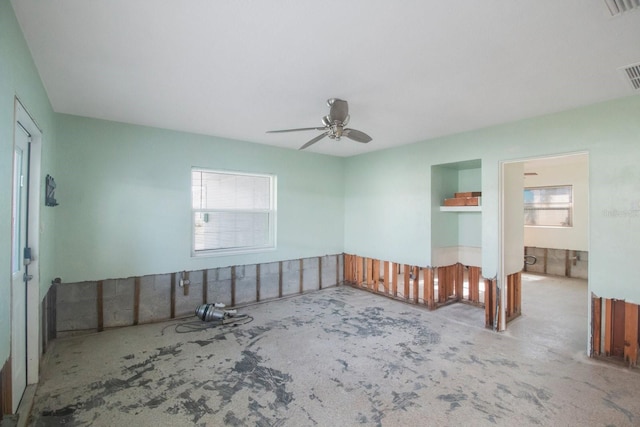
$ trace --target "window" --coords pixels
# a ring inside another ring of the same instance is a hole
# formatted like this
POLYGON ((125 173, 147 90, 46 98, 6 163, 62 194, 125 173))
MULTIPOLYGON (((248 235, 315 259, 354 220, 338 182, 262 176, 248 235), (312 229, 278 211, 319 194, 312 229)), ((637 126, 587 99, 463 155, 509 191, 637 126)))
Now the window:
POLYGON ((242 253, 275 248, 275 224, 276 206, 275 199, 276 177, 272 175, 249 174, 232 172, 207 170, 193 168, 192 173, 192 209, 193 231, 193 255, 224 253, 242 253))
POLYGON ((567 185, 565 186, 533 187, 524 189, 524 222, 526 226, 572 227, 572 210, 573 206, 572 193, 572 186, 567 185))

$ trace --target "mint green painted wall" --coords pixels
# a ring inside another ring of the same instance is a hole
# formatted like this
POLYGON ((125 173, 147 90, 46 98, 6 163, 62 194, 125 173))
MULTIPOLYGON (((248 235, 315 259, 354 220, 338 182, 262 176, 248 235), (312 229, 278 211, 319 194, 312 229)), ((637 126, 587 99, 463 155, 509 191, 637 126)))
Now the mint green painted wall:
MULTIPOLYGON (((55 175, 55 171, 52 167, 52 155, 56 141, 54 126, 54 115, 35 66, 31 57, 9 0, 0 0, 0 225, 0 280, 0 365, 8 358, 10 349, 10 310, 11 294, 10 290, 11 274, 10 264, 11 256, 11 236, 12 168, 14 121, 14 100, 17 95, 43 131, 42 152, 42 177, 49 173, 55 175)), ((53 279, 54 269, 52 255, 54 251, 55 210, 41 207, 40 253, 35 255, 40 257, 40 291, 42 297, 53 279)), ((44 195, 44 182, 40 182, 41 190, 44 195)))
POLYGON ((344 234, 344 159, 236 141, 59 114, 57 122, 59 139, 57 189, 60 216, 57 229, 57 274, 66 282, 115 278, 301 258, 342 252, 344 234), (277 250, 240 256, 191 257, 191 170, 193 166, 208 168, 277 174, 277 250))
MULTIPOLYGON (((454 197, 454 193, 458 191, 458 180, 459 172, 457 169, 438 165, 432 167, 431 182, 431 248, 452 247, 459 246, 458 214, 453 212, 440 212, 439 207, 444 204, 444 199, 454 197)), ((428 264, 431 258, 425 258, 428 264)))
MULTIPOLYGON (((460 246, 482 247, 482 214, 477 212, 471 213, 458 213, 458 241, 460 246)), ((458 192, 476 192, 482 190, 482 183, 481 179, 482 173, 482 168, 476 168, 472 169, 463 169, 458 172, 458 192)))
POLYGON ((629 281, 636 275, 635 260, 640 257, 640 245, 636 244, 640 231, 640 166, 640 97, 633 96, 560 113, 511 123, 348 158, 346 162, 345 193, 345 252, 410 264, 423 265, 430 259, 430 225, 431 219, 430 170, 433 165, 478 158, 482 160, 482 181, 483 201, 482 224, 483 272, 488 278, 496 274, 498 263, 498 190, 500 162, 582 151, 589 152, 589 202, 590 290, 603 297, 625 298, 629 301, 640 302, 640 289, 629 281))

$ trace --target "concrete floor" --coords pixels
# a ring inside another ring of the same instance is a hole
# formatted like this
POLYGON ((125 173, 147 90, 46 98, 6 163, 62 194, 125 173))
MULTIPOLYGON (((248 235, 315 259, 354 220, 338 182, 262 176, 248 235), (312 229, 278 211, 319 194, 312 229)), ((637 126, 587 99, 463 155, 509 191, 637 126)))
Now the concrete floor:
POLYGON ((34 401, 29 425, 38 426, 220 426, 447 425, 640 425, 640 378, 635 371, 586 358, 586 280, 535 280, 537 276, 525 276, 523 283, 523 316, 510 323, 508 332, 498 334, 484 329, 484 309, 458 303, 433 312, 349 287, 331 288, 297 297, 251 306, 240 311, 254 317, 251 323, 183 333, 179 321, 111 330, 96 334, 58 339, 49 351, 34 401), (534 301, 545 296, 543 305, 534 301))

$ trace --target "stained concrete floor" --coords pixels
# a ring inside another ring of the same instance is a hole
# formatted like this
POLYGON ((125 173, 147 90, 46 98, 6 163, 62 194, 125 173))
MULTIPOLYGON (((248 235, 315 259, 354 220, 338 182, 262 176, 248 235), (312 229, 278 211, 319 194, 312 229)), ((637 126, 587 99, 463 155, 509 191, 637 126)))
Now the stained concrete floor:
POLYGON ((178 321, 119 329, 57 340, 49 351, 34 401, 29 426, 221 426, 293 426, 526 425, 640 425, 640 375, 627 369, 584 357, 586 346, 586 281, 564 284, 569 290, 524 277, 523 284, 523 316, 510 324, 510 331, 499 334, 483 329, 484 317, 482 309, 458 303, 433 312, 349 287, 332 288, 292 298, 256 305, 240 310, 254 318, 251 323, 184 333, 178 321), (561 305, 566 309, 539 317, 542 307, 527 306, 536 293, 555 293, 570 300, 561 305), (567 324, 561 316, 575 303, 577 317, 567 324))

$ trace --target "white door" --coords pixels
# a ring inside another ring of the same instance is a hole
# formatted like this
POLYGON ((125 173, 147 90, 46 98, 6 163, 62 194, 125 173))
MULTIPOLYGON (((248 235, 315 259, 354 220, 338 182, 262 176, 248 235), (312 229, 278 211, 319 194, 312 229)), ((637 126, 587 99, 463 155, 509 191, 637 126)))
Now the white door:
POLYGON ((27 357, 26 348, 27 342, 26 317, 27 283, 26 278, 28 273, 24 253, 27 246, 28 204, 28 167, 29 157, 28 152, 30 136, 16 121, 15 130, 14 163, 13 182, 12 240, 12 306, 11 317, 12 325, 11 358, 12 382, 12 412, 15 414, 25 389, 27 381, 27 357))

